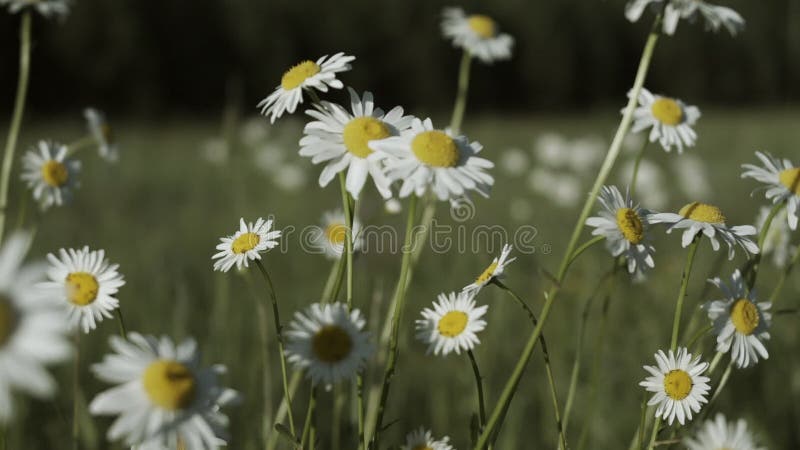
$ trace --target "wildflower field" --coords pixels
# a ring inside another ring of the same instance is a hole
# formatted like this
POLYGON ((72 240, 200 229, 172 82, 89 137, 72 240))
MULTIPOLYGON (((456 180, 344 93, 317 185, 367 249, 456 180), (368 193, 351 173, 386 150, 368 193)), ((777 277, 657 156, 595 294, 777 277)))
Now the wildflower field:
POLYGON ((485 5, 475 13, 451 6, 441 10, 440 34, 461 57, 452 70, 454 105, 430 105, 431 116, 381 100, 381 90, 349 85, 350 75, 371 71, 345 48, 325 55, 299 55, 258 98, 232 103, 217 114, 154 119, 105 115, 97 105, 50 117, 25 111, 28 56, 36 60, 30 28, 69 19, 70 3, 63 0, 0 0, 19 24, 20 63, 3 62, 21 71, 8 123, 0 185, 0 450, 13 449, 432 449, 645 449, 742 450, 800 448, 800 364, 797 349, 800 288, 798 219, 800 215, 800 109, 782 106, 736 107, 699 104, 671 93, 667 82, 651 90, 647 70, 658 70, 658 44, 692 28, 735 44, 748 19, 732 9, 699 0, 634 0, 618 4, 625 26, 648 24, 637 71, 627 74, 618 102, 577 112, 470 112, 470 74, 502 67, 521 45, 485 5))

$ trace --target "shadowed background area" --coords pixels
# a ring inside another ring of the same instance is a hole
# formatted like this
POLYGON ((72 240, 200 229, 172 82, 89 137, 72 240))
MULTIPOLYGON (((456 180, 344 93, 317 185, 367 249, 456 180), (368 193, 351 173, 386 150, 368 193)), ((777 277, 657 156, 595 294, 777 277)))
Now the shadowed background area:
MULTIPOLYGON (((358 56, 360 70, 347 75, 346 81, 357 88, 373 90, 391 103, 439 111, 450 106, 458 56, 439 36, 438 23, 442 6, 453 6, 448 2, 349 0, 326 2, 310 0, 212 0, 145 2, 134 0, 80 0, 65 24, 44 26, 40 18, 35 25, 36 55, 30 100, 34 110, 52 112, 67 111, 74 105, 101 104, 109 110, 144 115, 171 112, 212 112, 224 102, 226 89, 250 109, 277 84, 281 73, 300 60, 342 51, 358 56)), ((624 0, 570 0, 548 1, 500 0, 488 2, 468 1, 461 5, 469 10, 490 12, 517 41, 514 60, 488 69, 480 64, 475 70, 469 107, 494 111, 571 110, 599 104, 616 103, 629 86, 650 19, 631 26, 622 15, 624 0)), ((784 104, 800 100, 800 27, 800 3, 795 0, 746 1, 734 0, 725 3, 745 16, 748 28, 738 38, 704 33, 702 25, 681 23, 677 36, 662 40, 648 84, 698 102, 744 105, 784 104)), ((0 60, 13 61, 16 51, 16 24, 6 13, 0 19, 0 60)), ((0 86, 13 86, 16 73, 6 63, 0 73, 0 86)), ((2 90, 2 99, 12 100, 12 90, 2 90)))
MULTIPOLYGON (((317 183, 321 168, 296 154, 306 116, 284 117, 271 127, 254 106, 274 89, 285 69, 302 60, 342 51, 358 56, 352 70, 341 75, 346 85, 374 92, 380 107, 403 105, 408 113, 446 124, 452 108, 460 53, 439 35, 440 12, 449 2, 429 1, 193 0, 76 0, 72 13, 62 24, 35 17, 33 67, 28 106, 17 151, 20 156, 41 138, 75 142, 87 133, 80 112, 88 104, 107 111, 122 153, 118 165, 108 165, 87 148, 76 155, 84 164, 73 204, 37 214, 15 166, 9 221, 37 229, 31 259, 63 247, 103 248, 127 279, 119 297, 130 330, 198 339, 206 362, 227 365, 226 383, 244 394, 243 404, 231 409, 231 450, 261 449, 281 395, 277 348, 261 282, 250 273, 213 273, 211 258, 220 236, 235 232, 239 220, 274 214, 279 228, 317 225, 323 213, 341 206, 336 182, 323 189, 317 183), (268 335, 258 333, 259 320, 268 320, 268 335)), ((489 13, 516 41, 513 60, 489 66, 474 63, 464 132, 485 146, 482 155, 496 163, 492 198, 477 198, 465 217, 441 202, 436 216, 442 223, 470 233, 479 226, 500 225, 510 239, 522 226, 536 229, 531 245, 508 269, 506 281, 538 312, 575 218, 611 140, 653 16, 633 25, 624 19, 624 0, 498 0, 460 3, 467 11, 489 13)), ((677 35, 660 39, 646 86, 701 107, 697 146, 680 155, 650 144, 642 162, 637 193, 644 207, 673 212, 689 201, 701 200, 719 205, 732 225, 753 223, 765 201, 752 180, 740 180, 741 163, 755 163, 755 149, 796 160, 800 134, 800 2, 794 0, 727 1, 748 23, 740 37, 704 32, 702 24, 681 22, 677 35)), ((653 364, 652 354, 667 344, 685 254, 678 234, 656 229, 656 269, 648 280, 636 283, 622 273, 608 296, 599 282, 613 262, 600 244, 586 252, 574 266, 545 331, 563 409, 583 317, 587 318, 576 397, 567 433, 571 449, 626 449, 640 420, 642 364, 653 364)), ((426 250, 415 273, 402 325, 400 362, 387 409, 385 444, 401 444, 406 433, 423 425, 451 438, 457 449, 470 449, 470 422, 476 403, 470 363, 464 356, 426 356, 425 345, 414 339, 414 321, 439 293, 460 290, 485 268, 504 242, 495 240, 443 253, 426 250)), ((787 279, 774 321, 769 360, 735 374, 712 410, 748 421, 772 450, 800 448, 800 355, 797 351, 800 283, 797 271, 787 279)), ((498 290, 486 289, 477 301, 491 306, 476 357, 484 372, 488 404, 493 407, 531 328, 524 314, 498 290)), ((495 448, 512 449, 555 448, 557 435, 541 355, 536 350, 495 448)), ((9 449, 70 449, 71 365, 55 368, 61 391, 55 401, 19 401, 21 419, 9 428, 9 449)), ((285 323, 296 310, 318 300, 332 262, 304 251, 297 233, 287 234, 284 251, 269 252, 264 259, 275 280, 285 323)), ((400 254, 369 252, 355 257, 355 304, 365 312, 371 333, 379 335, 399 269, 400 254)), ((118 331, 110 320, 82 341, 81 392, 81 449, 120 449, 102 439, 111 420, 89 418, 84 403, 108 386, 95 380, 88 368, 108 351, 107 337, 118 331)), ((699 305, 722 296, 705 279, 729 274, 744 263, 743 255, 730 263, 703 242, 689 288, 682 340, 709 323, 699 305)), ((18 16, 0 15, 0 134, 6 132, 16 87, 18 16)), ((390 225, 401 239, 405 212, 391 215, 369 183, 358 209, 364 224, 390 225)), ((625 187, 643 136, 629 136, 610 182, 625 187)), ((785 269, 770 256, 764 262, 758 288, 768 294, 785 269)), ((320 440, 328 450, 332 394, 320 393, 320 440)), ((310 391, 304 382, 295 403, 295 419, 301 423, 310 391)), ((342 449, 354 448, 354 424, 345 411, 342 449)), ((714 353, 714 336, 706 335, 698 345, 708 360, 714 353)), ((383 367, 373 363, 367 371, 368 384, 378 382, 383 367)), ((324 98, 344 103, 344 92, 331 92, 324 98)))

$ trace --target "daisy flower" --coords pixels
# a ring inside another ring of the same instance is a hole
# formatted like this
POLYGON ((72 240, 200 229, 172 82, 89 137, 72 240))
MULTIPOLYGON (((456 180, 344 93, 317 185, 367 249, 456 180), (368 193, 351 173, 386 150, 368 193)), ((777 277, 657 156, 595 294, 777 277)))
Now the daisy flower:
POLYGON ((260 253, 273 248, 279 244, 277 240, 281 235, 281 231, 277 230, 271 231, 273 222, 259 217, 255 223, 247 223, 241 217, 239 231, 228 237, 221 238, 221 243, 215 247, 220 251, 212 256, 212 260, 217 259, 214 263, 214 270, 228 272, 235 264, 239 270, 249 267, 249 261, 262 259, 260 253))
POLYGON ((23 157, 23 171, 21 178, 33 192, 34 199, 38 201, 43 211, 52 206, 60 206, 71 199, 73 189, 78 186, 77 178, 81 165, 79 161, 67 159, 68 148, 64 145, 45 141, 40 141, 34 148, 25 153, 23 157))
POLYGON ((51 265, 47 273, 49 281, 41 283, 41 287, 51 292, 66 308, 70 328, 82 328, 85 334, 94 329, 105 318, 112 318, 111 313, 119 307, 119 302, 115 295, 125 283, 123 277, 118 271, 118 264, 110 264, 105 258, 104 250, 90 251, 88 245, 79 250, 71 249, 60 249, 58 257, 51 253, 46 256, 51 265))
POLYGON ((30 7, 37 11, 41 15, 48 18, 54 17, 59 18, 64 18, 69 12, 69 1, 65 0, 0 0, 0 6, 7 5, 11 14, 16 13, 30 7))
POLYGON ((671 349, 667 355, 661 350, 654 355, 658 366, 643 366, 651 375, 638 384, 654 394, 648 402, 649 407, 658 404, 655 415, 667 421, 671 425, 676 417, 681 425, 692 418, 692 414, 700 411, 702 403, 707 403, 706 395, 710 389, 709 382, 710 378, 700 375, 709 367, 708 363, 700 362, 700 356, 693 357, 686 348, 680 347, 675 354, 671 349))
POLYGON ((653 254, 656 250, 649 240, 648 229, 650 224, 648 211, 635 204, 629 196, 623 197, 619 190, 614 186, 603 186, 599 199, 603 207, 598 216, 588 218, 585 224, 595 228, 591 235, 604 237, 608 251, 615 257, 625 254, 629 274, 642 274, 645 270, 654 268, 653 254))
POLYGON ((787 218, 789 226, 792 230, 796 230, 800 219, 800 166, 796 166, 788 159, 778 159, 768 153, 756 152, 756 156, 761 160, 763 167, 750 164, 743 165, 742 178, 751 178, 767 185, 764 189, 766 198, 776 204, 784 201, 786 202, 787 218))
POLYGON ((462 291, 466 293, 473 292, 476 294, 485 286, 494 279, 503 279, 505 267, 516 259, 516 258, 507 259, 512 249, 511 245, 505 244, 502 250, 499 258, 495 257, 490 265, 478 276, 474 282, 464 287, 462 291))
POLYGON ((218 378, 226 372, 224 366, 202 367, 196 342, 189 338, 176 346, 168 337, 143 336, 132 331, 126 340, 117 336, 110 337, 110 345, 114 353, 105 356, 102 362, 91 366, 98 379, 116 386, 97 395, 88 407, 92 415, 112 415, 118 417, 108 431, 108 438, 113 441, 122 440, 128 446, 137 446, 141 449, 182 448, 188 450, 214 450, 226 444, 224 436, 228 418, 219 410, 237 399, 236 392, 221 386, 218 378))
POLYGON ((477 156, 483 147, 477 142, 471 142, 464 136, 455 136, 448 130, 438 130, 434 128, 431 119, 422 120, 414 118, 410 129, 400 135, 369 143, 369 148, 386 154, 385 164, 386 174, 391 181, 403 180, 398 194, 402 199, 413 193, 421 198, 430 188, 440 200, 451 200, 462 196, 469 190, 473 190, 486 197, 494 181, 493 177, 485 172, 494 166, 492 162, 477 156))
POLYGON ((22 262, 31 242, 31 235, 22 233, 11 234, 0 250, 0 424, 8 423, 14 416, 13 393, 20 391, 38 398, 49 398, 55 393, 57 385, 47 371, 46 366, 66 360, 72 353, 62 312, 42 290, 35 288, 36 284, 45 277, 45 266, 38 264, 22 266, 22 262))
POLYGON ((728 422, 723 414, 718 413, 713 421, 707 420, 695 437, 688 437, 684 438, 683 443, 687 448, 687 450, 716 450, 720 449, 739 450, 765 450, 767 449, 756 445, 754 436, 748 429, 747 424, 742 418, 735 422, 728 422))
POLYGON ((303 100, 303 90, 314 90, 322 92, 327 92, 329 88, 338 89, 343 88, 343 83, 335 77, 337 73, 351 70, 350 62, 354 60, 355 56, 348 56, 343 53, 338 53, 331 56, 325 55, 315 61, 307 60, 303 61, 292 67, 283 74, 280 85, 276 87, 275 91, 258 104, 262 114, 270 116, 270 122, 273 123, 286 112, 292 114, 303 100))
POLYGON ((455 450, 449 443, 449 437, 446 436, 439 440, 434 439, 431 431, 427 430, 423 427, 421 427, 417 430, 413 431, 406 436, 406 443, 400 450, 455 450))
POLYGON ((768 353, 763 343, 770 338, 769 329, 772 317, 769 311, 771 304, 767 302, 757 302, 755 289, 748 290, 738 268, 733 274, 728 285, 719 278, 708 280, 723 292, 725 298, 709 302, 704 306, 717 334, 717 352, 727 352, 732 349, 731 359, 736 362, 738 368, 745 368, 756 364, 761 356, 762 360, 768 358, 768 353))
POLYGON ((487 65, 496 61, 510 59, 514 40, 509 34, 500 33, 496 22, 489 16, 477 14, 468 15, 460 8, 450 8, 443 9, 443 19, 441 25, 441 29, 444 37, 451 40, 453 45, 475 56, 487 65))
POLYGON ((103 159, 109 162, 115 162, 119 160, 119 154, 118 149, 113 137, 112 130, 104 114, 99 110, 92 108, 86 108, 84 111, 84 116, 87 122, 89 132, 98 145, 99 156, 103 159))
MULTIPOLYGON (((346 221, 344 213, 340 210, 326 212, 323 216, 321 229, 312 235, 312 244, 317 250, 322 250, 327 257, 331 259, 338 259, 344 250, 347 231, 346 221)), ((354 252, 360 248, 363 242, 361 235, 360 237, 361 224, 357 217, 353 218, 353 248, 354 252)))
POLYGON ((682 238, 682 245, 685 249, 701 233, 708 237, 711 242, 714 251, 718 251, 720 246, 717 237, 721 238, 729 246, 729 259, 733 259, 735 253, 734 249, 737 244, 743 249, 748 257, 752 254, 759 254, 758 245, 746 237, 756 235, 756 228, 750 225, 735 226, 729 227, 726 223, 726 218, 718 207, 708 204, 697 202, 692 202, 683 207, 678 214, 670 213, 658 213, 650 215, 650 223, 669 223, 668 234, 674 229, 685 229, 682 238))
MULTIPOLYGON (((663 32, 669 35, 673 35, 680 19, 693 19, 700 14, 705 20, 706 28, 716 32, 722 27, 726 28, 731 35, 735 35, 745 27, 745 21, 735 10, 725 7, 711 4, 703 0, 667 0, 670 2, 664 7, 663 26, 663 32)), ((627 4, 625 14, 629 21, 634 22, 638 21, 647 6, 652 5, 657 8, 661 8, 666 0, 632 0, 627 4)))
POLYGON ((307 375, 315 385, 320 383, 329 386, 342 380, 352 379, 365 365, 374 352, 374 347, 370 341, 369 333, 364 331, 365 323, 359 310, 348 311, 346 305, 339 303, 328 304, 314 303, 302 312, 297 312, 286 333, 288 360, 298 368, 307 370, 307 375))
MULTIPOLYGON (((772 260, 776 267, 785 268, 791 255, 797 248, 791 244, 791 231, 789 227, 787 218, 788 214, 784 207, 774 217, 765 237, 761 251, 765 255, 772 255, 772 260)), ((765 206, 760 209, 759 215, 756 220, 756 226, 760 233, 763 229, 766 223, 767 218, 771 212, 771 208, 765 206)))
POLYGON ((454 351, 457 355, 464 351, 472 350, 480 341, 476 334, 486 328, 486 321, 481 319, 487 311, 488 305, 477 307, 473 293, 462 292, 458 293, 453 292, 449 294, 439 294, 438 301, 433 304, 433 309, 426 308, 422 312, 423 319, 416 319, 417 339, 428 344, 428 353, 441 354, 445 356, 454 351))
MULTIPOLYGON (((669 153, 674 145, 677 149, 678 153, 682 153, 684 147, 694 147, 697 136, 693 127, 701 115, 700 110, 695 106, 689 106, 679 99, 652 94, 648 89, 642 87, 638 97, 639 106, 635 109, 633 118, 632 133, 637 133, 650 128, 649 142, 657 142, 669 153)), ((632 96, 632 90, 627 95, 632 96)))
POLYGON ((300 141, 300 155, 310 157, 314 164, 327 163, 320 176, 319 181, 320 186, 325 187, 340 172, 347 170, 346 183, 347 192, 357 199, 369 175, 382 196, 386 199, 391 197, 390 183, 384 174, 380 154, 373 152, 367 144, 371 141, 396 136, 410 127, 413 116, 404 116, 402 107, 396 106, 387 113, 375 106, 372 93, 365 92, 362 98, 352 89, 348 88, 351 100, 350 111, 337 104, 324 102, 306 113, 317 120, 308 123, 304 130, 305 135, 300 141))

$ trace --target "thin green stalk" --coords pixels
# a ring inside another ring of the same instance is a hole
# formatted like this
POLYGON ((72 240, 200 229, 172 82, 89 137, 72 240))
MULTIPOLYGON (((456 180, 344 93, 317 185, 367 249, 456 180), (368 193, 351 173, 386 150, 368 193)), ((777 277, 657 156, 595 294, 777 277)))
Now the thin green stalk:
POLYGON ((662 421, 661 417, 657 417, 653 426, 650 439, 647 448, 648 450, 652 450, 655 446, 656 439, 659 431, 660 431, 661 421, 662 421))
POLYGON ((121 308, 122 307, 118 307, 116 310, 116 315, 119 328, 120 335, 126 340, 128 339, 127 337, 127 333, 122 313, 121 308))
POLYGON ((769 302, 774 305, 779 296, 788 277, 794 268, 800 260, 800 247, 798 247, 792 259, 785 268, 781 274, 779 279, 774 288, 769 298, 769 302))
POLYGON ((345 401, 345 396, 343 390, 338 386, 334 386, 333 391, 334 403, 331 416, 331 446, 332 450, 341 450, 341 414, 345 401))
MULTIPOLYGON (((649 66, 659 34, 660 15, 656 20, 645 45, 629 100, 618 129, 598 175, 576 223, 571 238, 564 255, 557 279, 559 284, 564 280, 569 263, 569 259, 573 252, 582 233, 586 221, 595 203, 600 190, 606 181, 620 152, 624 138, 627 134, 633 118, 633 113, 637 103, 637 99, 645 80, 649 66)), ((544 325, 547 321, 551 307, 557 296, 560 286, 555 284, 547 294, 541 315, 541 319, 529 338, 524 349, 517 362, 488 421, 486 428, 479 438, 475 450, 481 449, 493 434, 502 414, 510 402, 533 352, 544 325)))
POLYGON ((283 385, 284 395, 286 401, 290 432, 296 437, 296 434, 291 403, 292 402, 289 387, 287 372, 287 368, 281 324, 277 299, 272 281, 261 260, 256 259, 256 266, 259 270, 263 278, 267 285, 271 301, 273 313, 273 318, 276 331, 279 353, 283 385))
POLYGON ((469 51, 464 50, 461 60, 460 65, 458 78, 457 93, 450 125, 450 128, 454 134, 459 134, 465 111, 468 92, 471 61, 472 57, 469 51))
MULTIPOLYGON (((293 398, 299 387, 302 380, 302 372, 296 370, 292 375, 289 385, 289 398, 293 398)), ((287 398, 284 394, 284 396, 274 418, 273 423, 275 425, 281 423, 287 414, 288 410, 288 405, 287 398)), ((269 450, 274 450, 276 447, 280 433, 270 431, 266 449, 269 450)))
POLYGON ((389 352, 388 359, 384 374, 374 431, 370 444, 370 448, 379 449, 379 440, 383 425, 383 417, 385 412, 391 381, 394 374, 398 356, 398 340, 401 318, 406 296, 407 284, 406 280, 409 275, 410 271, 414 245, 413 239, 416 214, 417 197, 412 195, 409 202, 407 221, 403 248, 401 250, 403 254, 400 274, 395 291, 394 298, 392 302, 395 306, 392 318, 392 333, 389 344, 389 352))
POLYGON ((637 154, 634 164, 631 181, 629 187, 630 197, 634 198, 636 193, 636 189, 640 164, 643 158, 646 149, 649 142, 649 140, 646 136, 640 149, 637 154))
POLYGON ((644 391, 643 394, 641 406, 641 410, 639 428, 637 431, 638 439, 638 445, 637 449, 642 450, 644 443, 644 434, 643 430, 645 430, 647 419, 647 413, 648 409, 647 402, 648 395, 646 391, 644 391))
POLYGON ((304 449, 308 448, 310 450, 314 448, 314 439, 312 436, 314 427, 313 423, 314 421, 316 401, 317 390, 316 386, 312 386, 309 397, 309 399, 301 441, 301 448, 304 449))
POLYGON ((596 236, 583 244, 575 250, 571 256, 568 261, 567 266, 568 267, 583 253, 590 248, 596 244, 604 240, 606 238, 603 236, 596 236))
MULTIPOLYGON (((558 435, 559 435, 559 449, 566 449, 568 448, 560 413, 557 391, 554 377, 550 360, 550 356, 543 332, 539 338, 541 344, 547 378, 552 401, 558 435)), ((533 326, 537 327, 537 320, 535 315, 526 302, 513 291, 500 281, 493 277, 491 282, 509 294, 515 302, 519 305, 526 311, 533 326)))
POLYGON ((0 450, 6 450, 7 448, 7 443, 6 441, 7 437, 7 433, 6 426, 1 424, 0 425, 0 450))
POLYGON ((80 423, 79 419, 80 409, 79 395, 80 385, 80 339, 81 331, 76 329, 74 337, 74 342, 75 350, 74 355, 72 395, 73 403, 72 430, 72 450, 78 450, 80 446, 79 442, 80 438, 80 423))
POLYGON ((731 374, 734 362, 731 360, 722 375, 716 389, 710 399, 708 404, 705 409, 707 416, 707 411, 710 411, 711 406, 718 397, 721 392, 727 384, 731 374))
POLYGON ((718 364, 721 360, 724 355, 724 352, 717 351, 709 366, 709 368, 705 375, 709 376, 712 375, 716 368, 718 364))
POLYGON ((596 407, 599 389, 599 379, 601 356, 607 334, 608 316, 613 289, 609 289, 606 293, 601 311, 600 326, 599 332, 594 344, 593 359, 589 384, 590 388, 589 402, 587 408, 586 419, 579 438, 577 449, 580 450, 584 449, 589 435, 589 431, 593 420, 596 407))
POLYGON ((713 329, 713 325, 708 325, 697 331, 689 340, 686 345, 687 349, 691 350, 698 341, 709 332, 713 329))
POLYGON ((474 373, 477 391, 479 418, 479 429, 482 429, 486 422, 486 410, 484 400, 484 392, 481 374, 476 360, 472 350, 468 350, 467 353, 474 373))
POLYGON ((689 246, 686 263, 682 275, 681 284, 676 302, 676 307, 673 320, 673 324, 670 344, 670 348, 673 352, 677 349, 677 345, 683 306, 688 287, 689 279, 700 240, 702 239, 698 235, 689 246))
POLYGON ((772 207, 759 233, 758 242, 759 253, 753 256, 746 266, 745 271, 748 289, 752 289, 755 285, 759 270, 759 267, 763 252, 764 245, 772 223, 776 215, 784 208, 786 204, 785 202, 781 202, 772 207))
POLYGON ((87 135, 67 145, 67 152, 66 156, 71 157, 75 155, 80 149, 86 148, 90 146, 96 142, 92 135, 87 135))
POLYGON ((334 302, 336 298, 333 293, 338 291, 337 285, 340 286, 343 273, 346 262, 346 255, 343 254, 333 263, 325 284, 321 300, 324 303, 334 302))
POLYGON ((8 197, 11 174, 17 142, 22 120, 27 93, 30 70, 31 36, 31 24, 32 20, 30 8, 23 13, 21 21, 20 36, 19 75, 15 103, 11 124, 7 138, 0 177, 0 241, 4 233, 6 215, 8 204, 8 197))
POLYGON ((570 383, 564 410, 563 427, 566 433, 568 429, 569 420, 571 413, 575 395, 577 391, 578 378, 580 370, 584 339, 591 306, 594 300, 599 292, 604 292, 611 286, 610 282, 605 289, 600 288, 605 284, 613 277, 618 267, 617 261, 615 259, 613 268, 606 273, 598 282, 591 295, 587 297, 582 310, 578 332, 578 336, 575 355, 571 372, 570 383))

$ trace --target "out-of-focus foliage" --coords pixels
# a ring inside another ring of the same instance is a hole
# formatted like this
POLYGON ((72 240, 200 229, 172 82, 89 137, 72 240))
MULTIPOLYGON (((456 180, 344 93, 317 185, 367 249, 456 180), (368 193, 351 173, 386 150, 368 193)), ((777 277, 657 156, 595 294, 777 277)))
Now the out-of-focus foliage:
MULTIPOLYGON (((75 0, 72 14, 64 24, 44 27, 39 17, 35 23, 36 51, 31 100, 34 110, 61 110, 75 104, 101 104, 111 109, 143 113, 163 111, 213 111, 231 91, 247 107, 271 91, 286 68, 300 60, 342 50, 355 54, 362 69, 346 75, 347 84, 378 92, 386 101, 420 109, 441 109, 450 104, 459 55, 438 34, 441 7, 460 3, 438 1, 362 0, 164 0, 159 2, 136 0, 75 0)), ((477 67, 469 107, 485 109, 564 109, 620 102, 620 97, 629 87, 649 20, 631 25, 623 17, 624 0, 497 0, 490 2, 462 1, 460 7, 494 15, 505 30, 516 37, 515 59, 489 70, 477 67)), ((658 92, 662 88, 691 101, 736 104, 782 103, 800 100, 800 3, 796 0, 763 1, 719 1, 739 11, 747 21, 746 31, 735 40, 725 33, 704 33, 701 24, 681 23, 681 32, 661 43, 648 85, 658 92), (688 69, 703 65, 703 72, 688 69)), ((3 13, 0 17, 0 86, 14 86, 18 18, 3 13)), ((0 94, 3 111, 10 106, 13 92, 5 88, 0 94)))

